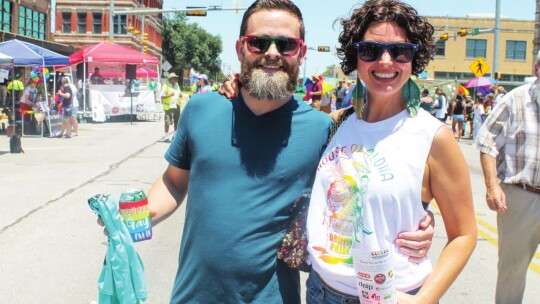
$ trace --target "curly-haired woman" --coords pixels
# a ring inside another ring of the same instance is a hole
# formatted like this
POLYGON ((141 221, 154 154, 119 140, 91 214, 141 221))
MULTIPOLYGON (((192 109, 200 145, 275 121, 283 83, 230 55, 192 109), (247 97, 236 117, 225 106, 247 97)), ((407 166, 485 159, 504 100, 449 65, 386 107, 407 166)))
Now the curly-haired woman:
POLYGON ((307 303, 357 303, 364 297, 376 299, 373 293, 387 279, 393 278, 399 303, 435 303, 440 299, 465 266, 476 245, 476 224, 473 207, 469 173, 465 160, 449 128, 419 107, 419 89, 409 77, 413 74, 420 74, 434 55, 433 27, 409 5, 395 0, 370 0, 354 11, 349 19, 340 20, 343 29, 340 35, 338 53, 343 71, 348 74, 356 70, 364 86, 360 85, 353 95, 356 115, 351 115, 341 126, 329 144, 320 161, 313 189, 307 224, 309 243, 308 249, 313 268, 307 283, 307 303), (416 230, 428 204, 432 199, 436 200, 445 224, 448 241, 433 269, 428 259, 418 263, 411 262, 399 248, 392 245, 401 233, 416 230), (359 249, 375 252, 392 251, 392 271, 374 277, 355 268, 355 258, 359 249))

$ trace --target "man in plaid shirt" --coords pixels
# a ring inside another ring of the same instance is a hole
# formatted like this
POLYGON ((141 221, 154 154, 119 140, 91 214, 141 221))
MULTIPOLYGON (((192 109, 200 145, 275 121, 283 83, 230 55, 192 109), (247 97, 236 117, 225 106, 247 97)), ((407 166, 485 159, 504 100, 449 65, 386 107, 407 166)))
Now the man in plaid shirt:
MULTIPOLYGON (((540 82, 538 78, 534 83, 521 86, 502 97, 498 105, 493 110, 481 128, 473 146, 479 150, 486 187, 486 200, 489 208, 497 213, 499 248, 498 276, 496 290, 496 303, 522 303, 527 270, 540 242, 540 147, 539 143, 540 131, 540 82)), ((535 67, 537 78, 540 71, 540 53, 538 54, 535 67)))

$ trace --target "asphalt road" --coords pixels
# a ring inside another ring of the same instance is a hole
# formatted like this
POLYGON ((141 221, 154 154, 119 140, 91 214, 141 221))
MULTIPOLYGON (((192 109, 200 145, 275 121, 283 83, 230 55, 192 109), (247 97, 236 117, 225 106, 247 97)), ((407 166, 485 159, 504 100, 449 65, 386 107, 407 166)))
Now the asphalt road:
MULTIPOLYGON (((0 303, 91 303, 97 300, 97 282, 106 250, 106 238, 96 223, 96 217, 87 205, 87 199, 97 193, 111 193, 118 197, 123 189, 134 187, 148 189, 167 165, 163 157, 168 145, 157 141, 162 135, 162 121, 89 124, 81 124, 79 136, 68 139, 34 138, 24 137, 22 141, 26 154, 9 154, 8 137, 0 136, 0 287, 0 303)), ((497 250, 496 215, 485 206, 485 192, 477 151, 472 148, 468 139, 460 143, 470 168, 479 232, 478 245, 466 268, 444 297, 440 303, 493 303, 496 276, 497 250)), ((147 303, 167 303, 176 271, 179 245, 184 219, 184 208, 180 208, 173 216, 155 228, 152 240, 135 244, 145 265, 149 294, 147 303)), ((528 281, 524 303, 538 303, 540 298, 540 253, 537 254, 528 273, 528 281)), ((443 222, 435 206, 431 206, 436 215, 436 232, 430 256, 434 262, 446 242, 443 222)))

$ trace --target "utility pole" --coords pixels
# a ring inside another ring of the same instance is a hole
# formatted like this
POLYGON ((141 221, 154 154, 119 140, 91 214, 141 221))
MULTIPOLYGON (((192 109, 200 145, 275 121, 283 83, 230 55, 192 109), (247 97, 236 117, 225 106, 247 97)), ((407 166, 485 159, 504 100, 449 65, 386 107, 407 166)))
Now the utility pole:
POLYGON ((112 42, 114 38, 113 31, 114 33, 114 0, 110 0, 110 4, 109 21, 109 40, 112 42))
POLYGON ((497 80, 497 73, 499 72, 498 61, 499 56, 500 24, 500 7, 501 5, 500 0, 496 0, 495 20, 494 39, 494 49, 493 68, 491 72, 491 74, 492 78, 497 80))

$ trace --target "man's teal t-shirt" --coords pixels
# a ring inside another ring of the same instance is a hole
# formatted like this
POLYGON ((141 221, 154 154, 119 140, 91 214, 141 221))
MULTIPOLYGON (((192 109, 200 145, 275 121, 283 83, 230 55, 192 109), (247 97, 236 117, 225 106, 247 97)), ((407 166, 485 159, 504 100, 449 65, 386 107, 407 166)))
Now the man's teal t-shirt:
POLYGON ((300 303, 299 271, 292 270, 276 259, 276 252, 290 221, 289 209, 293 201, 312 186, 317 165, 325 145, 332 122, 328 115, 312 109, 303 102, 292 98, 288 103, 276 110, 259 116, 254 115, 245 104, 242 97, 229 100, 217 93, 193 95, 183 111, 177 133, 165 156, 168 162, 173 166, 190 171, 185 223, 181 245, 178 270, 171 298, 172 303, 300 303))

